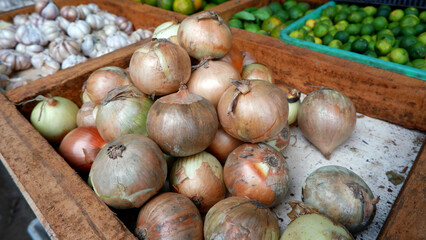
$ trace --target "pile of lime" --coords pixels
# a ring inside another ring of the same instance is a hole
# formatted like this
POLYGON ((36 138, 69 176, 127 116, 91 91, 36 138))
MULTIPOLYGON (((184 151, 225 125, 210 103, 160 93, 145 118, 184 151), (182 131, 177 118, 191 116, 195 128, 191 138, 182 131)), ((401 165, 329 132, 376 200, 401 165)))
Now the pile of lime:
POLYGON ((278 2, 271 2, 268 6, 264 6, 259 8, 251 7, 237 13, 229 20, 228 24, 232 27, 243 29, 252 32, 271 36, 277 38, 279 37, 281 30, 300 18, 312 11, 309 4, 305 2, 298 2, 294 0, 287 0, 282 4, 278 2))
POLYGON ((133 0, 139 2, 153 6, 187 15, 190 15, 196 12, 209 9, 210 8, 228 1, 229 0, 133 0))
POLYGON ((308 19, 303 27, 290 33, 290 37, 301 39, 308 41, 362 54, 380 59, 421 69, 426 71, 426 11, 420 12, 418 9, 411 7, 404 9, 396 9, 392 10, 389 5, 381 5, 377 8, 373 6, 367 6, 362 8, 356 5, 339 4, 335 6, 329 6, 322 11, 320 19, 308 19))

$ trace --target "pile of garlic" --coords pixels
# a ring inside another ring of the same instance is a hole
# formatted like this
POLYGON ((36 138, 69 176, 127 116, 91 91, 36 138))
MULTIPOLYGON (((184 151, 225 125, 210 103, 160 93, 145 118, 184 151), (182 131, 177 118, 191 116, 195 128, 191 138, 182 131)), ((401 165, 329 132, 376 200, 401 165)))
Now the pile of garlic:
POLYGON ((124 17, 118 16, 102 10, 95 4, 72 6, 65 6, 60 9, 52 2, 48 0, 36 0, 35 5, 35 12, 31 14, 16 15, 13 20, 13 24, 0 20, 0 88, 7 91, 39 78, 52 74, 61 69, 69 68, 90 58, 95 58, 143 39, 151 37, 152 31, 139 29, 135 31, 132 22, 124 17))

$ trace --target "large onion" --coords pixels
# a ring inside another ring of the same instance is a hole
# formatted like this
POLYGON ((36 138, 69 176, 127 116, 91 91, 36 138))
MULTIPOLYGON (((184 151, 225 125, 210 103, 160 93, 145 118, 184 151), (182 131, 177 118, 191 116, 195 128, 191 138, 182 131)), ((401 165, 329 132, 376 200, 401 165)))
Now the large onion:
POLYGON ((312 206, 335 221, 341 223, 352 233, 358 232, 364 229, 367 225, 371 223, 375 215, 377 199, 374 198, 373 194, 368 186, 358 175, 346 168, 338 166, 331 165, 319 168, 309 175, 302 187, 303 201, 308 206, 312 206))
POLYGON ((188 156, 201 152, 208 147, 213 140, 218 127, 218 121, 216 112, 214 106, 207 100, 199 95, 190 93, 187 89, 186 85, 182 85, 178 93, 168 95, 156 100, 148 113, 147 122, 147 129, 149 137, 159 144, 162 150, 169 155, 181 157, 188 156))
POLYGON ((167 165, 163 154, 157 144, 150 139, 142 135, 136 134, 129 134, 118 138, 105 146, 98 154, 92 166, 89 176, 89 181, 98 197, 107 204, 112 207, 122 209, 135 207, 139 207, 158 192, 165 182, 167 175, 167 165))
POLYGON ((204 11, 185 18, 180 25, 177 36, 179 44, 187 51, 190 56, 200 60, 205 57, 220 58, 225 56, 232 48, 232 34, 228 25, 216 12, 210 11, 204 11))
POLYGON ((241 73, 243 68, 243 57, 241 51, 237 48, 235 44, 232 44, 232 47, 230 51, 223 57, 220 60, 230 63, 239 73, 241 73))
POLYGON ((265 141, 279 133, 286 125, 288 113, 288 104, 285 96, 279 88, 268 82, 261 80, 244 80, 240 81, 233 81, 234 86, 229 87, 224 93, 221 98, 218 105, 218 113, 221 125, 227 133, 236 138, 243 141, 252 143, 265 141))
POLYGON ((103 139, 108 142, 126 134, 135 133, 141 134, 147 136, 146 125, 146 118, 149 110, 153 103, 154 102, 132 85, 126 85, 128 86, 119 87, 112 90, 104 97, 99 107, 96 118, 96 125, 103 139))
POLYGON ((204 226, 204 240, 225 239, 265 240, 278 240, 280 232, 278 226, 278 222, 273 212, 258 202, 241 197, 229 197, 219 202, 210 209, 206 216, 204 226))
POLYGON ((137 237, 141 240, 156 240, 203 240, 203 225, 201 217, 195 205, 186 197, 180 194, 168 192, 159 195, 152 199, 144 206, 140 209, 135 232, 137 237))
POLYGON ((187 157, 177 159, 174 163, 170 175, 170 183, 175 191, 184 195, 191 199, 195 204, 201 213, 206 213, 212 206, 225 197, 226 190, 223 179, 223 170, 219 161, 212 155, 203 151, 203 152, 187 157))
POLYGON ((239 73, 233 66, 226 62, 222 61, 213 61, 211 60, 207 61, 192 73, 190 79, 188 83, 188 91, 199 95, 209 100, 216 108, 220 98, 227 88, 232 85, 230 80, 233 79, 240 80, 241 78, 239 73))
POLYGON ((133 53, 129 67, 129 71, 133 82, 136 87, 146 94, 151 95, 155 94, 159 96, 169 94, 177 91, 181 83, 187 83, 190 77, 191 71, 191 62, 190 58, 183 48, 164 39, 158 39, 147 43, 133 53))
POLYGON ((256 200, 269 207, 274 206, 281 202, 287 193, 289 188, 289 178, 288 167, 284 157, 278 152, 268 145, 261 143, 257 144, 243 144, 232 151, 227 160, 224 167, 224 178, 227 189, 233 195, 245 197, 256 200))
POLYGON ((214 155, 221 163, 222 165, 225 164, 226 160, 228 156, 236 147, 240 146, 243 142, 239 140, 234 138, 224 131, 222 127, 220 126, 219 126, 214 139, 207 149, 207 151, 214 155))
POLYGON ((246 79, 255 80, 253 79, 264 80, 274 84, 275 80, 273 78, 272 73, 267 66, 264 65, 259 63, 253 63, 248 65, 244 66, 241 74, 241 79, 246 79))
POLYGON ((323 155, 328 159, 335 148, 347 140, 355 128, 356 120, 356 110, 350 99, 340 92, 329 88, 322 88, 315 91, 306 96, 299 108, 298 115, 298 125, 305 137, 322 152, 323 155))

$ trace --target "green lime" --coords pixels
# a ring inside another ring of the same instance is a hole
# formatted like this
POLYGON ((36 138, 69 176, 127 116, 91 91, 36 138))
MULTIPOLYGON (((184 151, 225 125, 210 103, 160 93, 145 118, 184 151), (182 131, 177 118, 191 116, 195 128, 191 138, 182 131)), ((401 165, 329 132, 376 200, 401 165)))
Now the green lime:
POLYGON ((309 32, 306 34, 315 38, 315 36, 313 32, 313 31, 309 32))
POLYGON ((375 18, 373 22, 373 24, 375 28, 376 31, 378 31, 382 30, 386 28, 388 24, 388 22, 386 18, 382 16, 378 16, 380 17, 375 18))
POLYGON ((161 9, 172 10, 173 6, 173 0, 158 0, 158 7, 163 8, 161 9))
POLYGON ((416 59, 425 58, 426 54, 426 45, 421 43, 422 42, 418 42, 414 44, 410 46, 409 46, 407 50, 409 55, 411 59, 416 59))
POLYGON ((303 17, 304 13, 304 12, 300 7, 296 5, 296 6, 291 7, 288 11, 290 19, 298 19, 302 17, 303 17))
POLYGON ((320 23, 315 25, 313 30, 314 34, 316 37, 320 37, 320 38, 324 36, 328 33, 329 26, 328 26, 324 24, 320 23))
POLYGON ((333 36, 330 34, 325 35, 322 39, 322 41, 323 45, 327 45, 333 40, 333 36))
POLYGON ((360 33, 362 26, 363 25, 357 24, 351 24, 344 30, 350 35, 358 35, 360 33))
POLYGON ((335 39, 331 41, 328 45, 330 47, 336 48, 339 49, 341 48, 343 44, 340 40, 335 39))
POLYGON ((343 44, 341 48, 343 50, 347 51, 351 51, 351 44, 352 43, 348 42, 344 44, 343 44))
POLYGON ((401 9, 397 9, 393 11, 392 11, 389 16, 389 20, 393 22, 398 22, 403 18, 405 14, 403 10, 401 9))
POLYGON ((379 56, 378 59, 379 59, 390 62, 390 61, 389 57, 385 56, 379 56))
POLYGON ((359 38, 355 36, 350 36, 348 42, 351 43, 355 41, 355 40, 359 38))
POLYGON ((369 35, 364 35, 360 37, 368 41, 369 42, 373 42, 372 37, 369 35))
POLYGON ((377 58, 377 54, 373 51, 369 49, 369 51, 368 49, 365 53, 364 51, 364 55, 371 57, 377 58))
POLYGON ((392 46, 394 45, 396 40, 394 36, 389 34, 383 34, 379 35, 381 36, 377 35, 377 39, 378 41, 381 40, 387 40, 392 46))
POLYGON ((388 24, 387 28, 389 29, 393 28, 397 26, 399 26, 399 22, 392 22, 388 24))
POLYGON ((334 18, 337 14, 337 9, 333 6, 329 6, 327 7, 321 12, 321 16, 324 16, 328 18, 334 18))
POLYGON ((373 6, 367 6, 363 8, 364 12, 368 15, 366 16, 370 16, 373 17, 377 12, 377 8, 376 8, 373 6))
POLYGON ((424 59, 416 59, 411 62, 411 63, 414 68, 423 69, 421 70, 426 70, 426 60, 424 59))
POLYGON ((311 28, 308 26, 305 25, 300 28, 303 29, 307 32, 306 33, 312 32, 312 28, 311 28))
POLYGON ((421 34, 417 36, 417 40, 421 43, 425 45, 426 45, 426 32, 422 33, 421 34))
POLYGON ((284 9, 287 10, 291 8, 292 7, 297 5, 297 1, 293 0, 286 0, 283 4, 284 9))
POLYGON ((371 36, 373 41, 376 42, 377 40, 377 35, 373 35, 371 36))
POLYGON ((375 46, 375 50, 378 55, 383 56, 387 55, 392 49, 392 45, 388 40, 384 39, 376 41, 375 46))
POLYGON ((381 36, 388 35, 394 36, 392 31, 388 29, 384 29, 382 30, 377 33, 377 37, 380 39, 383 37, 381 36))
POLYGON ((230 21, 229 19, 228 25, 231 27, 242 29, 243 29, 243 24, 241 20, 237 19, 231 19, 230 21))
POLYGON ((360 12, 357 11, 355 12, 350 13, 348 17, 347 18, 348 21, 352 23, 359 23, 361 22, 363 18, 360 12))
POLYGON ((284 24, 280 24, 280 25, 274 28, 271 32, 270 36, 272 37, 279 38, 282 28, 283 29, 288 26, 284 24))
POLYGON ((316 20, 312 19, 310 19, 306 21, 305 24, 305 25, 311 27, 309 28, 314 28, 315 24, 316 24, 316 20))
POLYGON ((404 36, 400 42, 400 47, 405 48, 403 49, 408 49, 408 47, 418 42, 417 38, 416 37, 411 35, 412 36, 404 36))
POLYGON ((374 20, 374 17, 370 16, 365 17, 362 21, 362 24, 372 24, 374 20))
POLYGON ((343 21, 339 21, 335 26, 335 27, 338 31, 342 31, 346 30, 346 29, 349 25, 349 23, 345 20, 341 20, 343 21))
POLYGON ((381 10, 386 10, 391 11, 391 7, 390 6, 386 4, 381 4, 383 5, 380 5, 378 9, 381 10))
POLYGON ((375 42, 373 41, 369 42, 368 43, 368 49, 372 51, 375 51, 375 42))
POLYGON ((305 41, 314 42, 315 42, 315 41, 314 37, 310 36, 311 35, 306 35, 304 38, 305 41))
POLYGON ((325 17, 321 17, 319 20, 320 23, 328 25, 329 27, 333 26, 333 23, 329 18, 325 17))
POLYGON ((399 26, 394 26, 396 27, 389 28, 392 32, 394 36, 397 36, 401 34, 402 32, 402 28, 399 26))
POLYGON ((206 10, 213 7, 217 6, 217 4, 213 3, 210 3, 206 4, 203 8, 203 10, 206 10))
POLYGON ((419 16, 420 19, 422 23, 426 23, 426 10, 424 11, 422 11, 419 16))
POLYGON ((410 14, 417 16, 419 15, 419 10, 417 8, 411 7, 409 7, 405 9, 405 14, 409 15, 410 14))
POLYGON ((401 48, 395 48, 390 52, 390 56, 389 57, 390 61, 391 61, 395 63, 401 64, 405 64, 409 61, 409 57, 408 53, 405 49, 401 48))
POLYGON ((363 35, 370 35, 374 33, 375 29, 374 25, 372 24, 365 24, 361 27, 360 34, 363 35))
POLYGON ((268 32, 272 31, 275 27, 280 25, 281 24, 282 24, 281 20, 279 18, 272 16, 265 20, 262 24, 261 29, 268 32))
MULTIPOLYGON (((273 13, 272 9, 268 6, 262 6, 264 7, 260 7, 259 10, 262 9, 264 11, 265 11, 270 15, 274 14, 273 13)), ((259 11, 257 10, 253 12, 259 11)))
POLYGON ((345 31, 339 31, 334 35, 334 39, 340 40, 343 44, 344 43, 348 42, 349 38, 349 34, 345 31))
POLYGON ((270 9, 271 9, 273 13, 277 13, 278 11, 282 11, 283 9, 282 5, 278 2, 270 2, 272 3, 268 3, 270 4, 268 5, 270 9))
POLYGON ((298 30, 296 30, 292 32, 288 35, 291 37, 298 39, 304 39, 304 34, 298 30))
POLYGON ((390 12, 390 10, 386 9, 381 9, 379 8, 377 12, 376 17, 383 17, 387 18, 389 16, 390 12))
POLYGON ((401 29, 401 33, 405 36, 416 35, 416 29, 413 27, 402 27, 401 29))
POLYGON ((357 11, 359 8, 357 5, 353 4, 349 6, 349 10, 352 11, 357 11))
POLYGON ((329 30, 329 32, 328 33, 334 37, 334 35, 339 31, 336 29, 332 29, 334 30, 329 30))
POLYGON ((358 39, 354 41, 351 45, 351 48, 353 52, 362 53, 366 52, 368 49, 368 41, 363 38, 358 38, 358 39))
POLYGON ((426 24, 419 23, 421 24, 418 24, 414 27, 415 31, 415 35, 418 35, 426 31, 426 24))
POLYGON ((359 12, 362 18, 363 19, 367 17, 368 17, 365 11, 361 8, 360 8, 357 10, 358 14, 359 12))
POLYGON ((297 6, 304 12, 305 12, 310 9, 310 7, 309 3, 305 2, 298 2, 297 6))
POLYGON ((173 5, 173 11, 176 12, 187 15, 194 13, 194 5, 192 1, 193 0, 174 0, 173 5))
POLYGON ((277 17, 278 18, 283 22, 287 21, 289 19, 289 15, 286 11, 282 10, 280 10, 276 12, 273 16, 277 17))
POLYGON ((269 36, 268 32, 264 30, 260 30, 256 33, 264 35, 269 36))
POLYGON ((420 23, 420 19, 417 16, 410 14, 409 15, 405 15, 400 21, 400 25, 402 28, 407 27, 413 27, 418 24, 420 23))
POLYGON ((347 13, 339 13, 334 17, 333 21, 336 23, 340 21, 345 20, 347 19, 348 15, 347 13))

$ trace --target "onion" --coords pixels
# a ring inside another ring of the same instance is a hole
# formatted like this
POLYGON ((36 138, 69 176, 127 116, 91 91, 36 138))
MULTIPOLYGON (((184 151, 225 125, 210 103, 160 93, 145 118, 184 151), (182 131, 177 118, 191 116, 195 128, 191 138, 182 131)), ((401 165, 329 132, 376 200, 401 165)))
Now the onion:
POLYGON ((240 74, 233 66, 226 62, 222 61, 216 61, 208 60, 192 73, 190 79, 188 83, 188 89, 191 93, 195 93, 205 98, 211 102, 216 108, 220 98, 227 88, 232 85, 230 80, 233 79, 240 80, 240 74))
POLYGON ((285 126, 278 134, 271 138, 265 141, 265 143, 272 147, 276 150, 281 153, 285 152, 283 151, 288 147, 290 140, 290 130, 288 122, 285 126))
POLYGON ((144 206, 140 209, 135 232, 137 237, 142 240, 147 239, 176 240, 203 240, 203 225, 201 217, 195 205, 186 197, 180 194, 168 192, 159 195, 152 199, 144 206))
POLYGON ((275 82, 272 76, 272 74, 268 67, 262 64, 258 63, 254 63, 244 66, 241 75, 242 79, 248 79, 253 80, 255 79, 269 81, 267 82, 273 83, 275 82))
POLYGON ((210 209, 206 216, 204 226, 204 240, 223 239, 230 239, 265 240, 278 240, 280 233, 277 220, 273 212, 258 202, 241 197, 229 197, 219 202, 210 209))
POLYGON ((61 97, 48 97, 38 96, 35 100, 41 101, 33 108, 30 119, 32 124, 41 134, 44 137, 49 141, 54 144, 59 144, 65 135, 72 130, 77 127, 76 122, 76 116, 79 109, 75 103, 68 99, 61 97))
POLYGON ((228 156, 235 148, 239 146, 243 143, 239 140, 234 138, 224 131, 222 127, 220 126, 219 126, 214 139, 207 149, 207 151, 214 155, 221 163, 222 165, 225 164, 226 160, 228 156))
POLYGON ((286 93, 286 95, 289 106, 288 124, 290 125, 296 122, 298 113, 300 106, 300 92, 296 89, 292 89, 292 90, 286 93))
POLYGON ((331 165, 319 168, 309 175, 302 187, 303 202, 308 206, 312 206, 332 219, 344 225, 350 232, 355 233, 362 230, 371 223, 375 215, 377 199, 374 198, 373 194, 368 186, 358 175, 346 168, 338 166, 331 165))
POLYGON ((216 12, 210 11, 204 11, 185 18, 180 25, 177 36, 179 44, 187 51, 190 56, 200 60, 206 57, 219 58, 223 57, 232 49, 232 34, 228 25, 216 12))
POLYGON ((256 57, 255 59, 254 55, 249 52, 241 50, 241 54, 243 58, 243 67, 250 64, 255 63, 257 62, 256 57))
POLYGON ((129 134, 118 138, 105 146, 98 154, 93 164, 89 174, 89 180, 97 196, 108 205, 115 208, 122 209, 142 206, 145 202, 159 191, 165 182, 167 175, 167 166, 166 161, 162 153, 157 144, 150 139, 142 135, 136 134, 129 134))
POLYGON ((281 202, 287 193, 289 188, 289 178, 288 167, 285 158, 277 151, 268 145, 261 143, 257 144, 244 144, 238 147, 229 155, 224 167, 224 179, 227 189, 232 195, 246 197, 260 202, 268 207, 272 207, 281 202))
POLYGON ((180 24, 173 21, 167 21, 169 22, 165 22, 158 26, 154 31, 152 35, 152 38, 160 39, 162 38, 167 39, 173 43, 176 44, 178 44, 177 38, 177 34, 180 24))
POLYGON ((187 157, 177 159, 174 163, 170 175, 170 180, 172 188, 177 192, 184 195, 193 201, 201 213, 206 213, 212 206, 225 197, 226 190, 223 179, 223 170, 219 161, 212 155, 203 151, 203 152, 187 157))
POLYGON ((155 101, 148 113, 147 122, 147 128, 148 134, 154 141, 158 143, 162 150, 169 155, 180 157, 189 156, 200 152, 204 150, 210 145, 214 138, 218 127, 218 121, 216 112, 214 106, 204 98, 196 94, 192 94, 187 90, 186 85, 182 85, 178 93, 171 94, 163 97, 155 101))
POLYGON ((230 51, 223 57, 220 60, 230 63, 239 73, 241 73, 243 68, 243 57, 240 50, 237 48, 235 44, 232 44, 232 47, 230 51))
POLYGON ((59 147, 59 152, 64 158, 72 167, 78 171, 83 172, 89 172, 93 162, 95 159, 99 151, 103 148, 106 143, 99 134, 98 130, 94 127, 79 127, 74 129, 65 136, 61 143, 59 147))
POLYGON ((322 88, 313 92, 312 92, 305 98, 300 106, 298 114, 298 125, 305 137, 320 150, 323 155, 328 159, 335 148, 347 140, 355 128, 356 120, 356 111, 354 106, 348 97, 338 91, 327 88, 322 88))
POLYGON ((271 138, 280 132, 286 124, 288 113, 288 103, 282 91, 271 83, 261 80, 246 80, 238 81, 232 80, 233 86, 229 87, 224 93, 221 98, 218 105, 218 115, 222 126, 225 131, 233 137, 246 142, 261 142, 271 138))
POLYGON ((126 85, 128 86, 119 87, 112 90, 103 98, 96 116, 96 125, 103 139, 108 142, 126 134, 135 133, 141 134, 147 136, 146 125, 146 118, 149 110, 153 103, 154 102, 132 85, 126 85))
POLYGON ((88 101, 90 102, 84 102, 77 114, 76 121, 78 127, 91 126, 95 126, 96 128, 96 115, 97 111, 95 111, 95 107, 98 105, 96 105, 92 102, 88 101))
POLYGON ((124 69, 113 66, 108 67, 104 67, 97 70, 90 75, 87 81, 86 85, 87 95, 94 104, 99 104, 104 96, 111 90, 117 87, 121 86, 130 85, 131 81, 127 73, 124 69))

